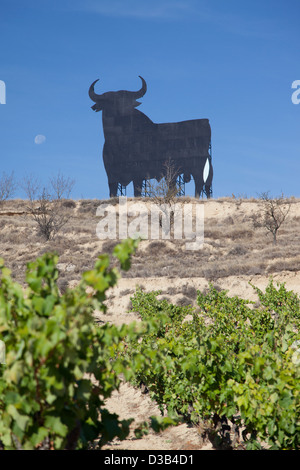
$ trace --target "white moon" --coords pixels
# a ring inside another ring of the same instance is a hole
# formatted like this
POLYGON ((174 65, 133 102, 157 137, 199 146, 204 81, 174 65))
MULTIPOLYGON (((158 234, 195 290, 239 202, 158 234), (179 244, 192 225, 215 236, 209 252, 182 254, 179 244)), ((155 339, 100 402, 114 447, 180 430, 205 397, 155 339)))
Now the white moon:
POLYGON ((43 135, 37 135, 34 140, 35 144, 39 145, 45 142, 46 141, 46 137, 43 135))

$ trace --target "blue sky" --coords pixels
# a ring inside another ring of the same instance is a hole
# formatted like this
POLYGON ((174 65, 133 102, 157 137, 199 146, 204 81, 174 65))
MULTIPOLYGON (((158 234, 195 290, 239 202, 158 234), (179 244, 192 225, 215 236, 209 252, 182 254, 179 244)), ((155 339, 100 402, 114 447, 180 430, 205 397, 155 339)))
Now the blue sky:
MULTIPOLYGON (((100 79, 96 89, 98 93, 122 89, 135 90, 140 88, 139 74, 146 79, 148 90, 139 109, 156 122, 172 122, 207 117, 211 123, 214 173, 213 192, 215 197, 238 195, 254 196, 267 189, 275 196, 281 193, 300 197, 300 106, 292 103, 292 82, 300 79, 300 0, 226 0, 59 0, 0 0, 0 79, 6 84, 6 105, 0 104, 0 173, 14 171, 17 180, 31 174, 45 181, 59 172, 76 180, 73 198, 108 198, 107 179, 102 160, 103 136, 101 114, 92 112, 87 89, 96 78, 100 79)), ((194 188, 192 183, 186 186, 186 194, 193 194, 194 188)), ((25 197, 20 188, 15 196, 25 197)), ((133 194, 129 187, 127 195, 133 194)))

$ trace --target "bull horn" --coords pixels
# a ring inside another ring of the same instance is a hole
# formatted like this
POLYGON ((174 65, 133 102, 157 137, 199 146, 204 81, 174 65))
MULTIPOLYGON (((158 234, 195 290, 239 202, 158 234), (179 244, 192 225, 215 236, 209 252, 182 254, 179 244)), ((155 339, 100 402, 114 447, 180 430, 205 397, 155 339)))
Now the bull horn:
POLYGON ((133 95, 135 99, 136 99, 140 98, 144 96, 147 90, 147 85, 143 77, 139 76, 139 77, 142 81, 142 87, 139 91, 135 92, 132 92, 133 95))
POLYGON ((96 94, 94 90, 94 85, 100 80, 98 79, 94 81, 91 85, 89 89, 89 96, 91 100, 95 102, 99 101, 100 98, 101 100, 101 95, 96 94))

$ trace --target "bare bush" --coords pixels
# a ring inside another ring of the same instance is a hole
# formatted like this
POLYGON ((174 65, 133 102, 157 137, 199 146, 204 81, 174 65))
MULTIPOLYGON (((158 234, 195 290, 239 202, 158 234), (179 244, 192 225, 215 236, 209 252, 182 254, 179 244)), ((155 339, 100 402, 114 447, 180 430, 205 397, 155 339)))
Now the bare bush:
POLYGON ((159 222, 161 227, 163 227, 163 222, 162 217, 165 216, 165 222, 169 221, 170 225, 166 223, 166 231, 169 232, 174 227, 175 219, 177 215, 176 211, 179 202, 183 205, 184 201, 180 201, 178 197, 180 189, 177 182, 177 176, 181 173, 180 168, 176 167, 173 161, 169 158, 164 164, 163 176, 160 181, 150 180, 147 181, 147 194, 151 201, 158 207, 161 212, 159 222))
POLYGON ((277 242, 277 233, 279 229, 285 221, 290 210, 291 205, 291 201, 284 196, 283 194, 279 197, 273 198, 269 196, 269 192, 262 192, 259 196, 259 198, 262 202, 262 212, 254 217, 254 227, 263 227, 273 235, 273 243, 276 244, 277 242))
POLYGON ((75 209, 76 207, 76 202, 72 200, 64 200, 63 203, 63 207, 70 209, 75 209))
POLYGON ((13 171, 11 174, 7 174, 3 172, 1 177, 0 178, 0 203, 10 198, 14 195, 16 188, 16 184, 13 171))
POLYGON ((59 200, 63 198, 68 199, 70 198, 70 195, 75 183, 75 180, 66 177, 60 173, 56 174, 58 175, 52 177, 49 179, 52 190, 53 197, 54 197, 59 200))
POLYGON ((53 239, 61 229, 68 221, 70 217, 70 213, 64 205, 62 197, 63 198, 65 194, 69 195, 72 188, 73 182, 68 185, 67 180, 60 176, 55 180, 57 185, 53 187, 54 180, 50 181, 53 190, 55 191, 51 193, 47 187, 42 187, 39 181, 34 176, 24 177, 22 186, 28 198, 29 202, 27 209, 38 226, 40 235, 47 240, 53 239))
POLYGON ((148 180, 147 191, 148 195, 155 203, 160 204, 169 204, 174 203, 174 199, 178 197, 179 188, 176 181, 178 174, 180 174, 179 168, 176 168, 174 164, 170 158, 164 164, 164 176, 158 183, 153 180, 148 180))

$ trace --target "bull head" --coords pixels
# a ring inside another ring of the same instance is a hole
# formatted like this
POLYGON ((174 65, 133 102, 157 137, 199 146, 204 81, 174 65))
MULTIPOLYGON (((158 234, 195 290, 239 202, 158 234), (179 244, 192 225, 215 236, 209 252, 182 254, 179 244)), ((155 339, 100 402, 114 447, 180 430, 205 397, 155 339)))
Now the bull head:
POLYGON ((94 81, 91 85, 89 89, 89 98, 96 103, 90 108, 97 112, 106 109, 118 114, 127 114, 131 110, 136 107, 142 104, 136 100, 144 96, 147 90, 147 86, 145 80, 140 76, 139 76, 142 81, 142 86, 140 90, 135 92, 127 91, 123 90, 115 92, 107 92, 100 95, 96 94, 94 90, 94 87, 98 80, 94 81))

